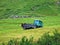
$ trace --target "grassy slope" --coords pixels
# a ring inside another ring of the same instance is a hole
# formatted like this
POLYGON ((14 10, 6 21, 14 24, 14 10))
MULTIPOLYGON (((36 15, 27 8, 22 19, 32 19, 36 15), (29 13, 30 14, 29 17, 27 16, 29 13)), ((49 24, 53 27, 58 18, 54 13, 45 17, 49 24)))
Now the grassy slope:
POLYGON ((36 37, 40 37, 43 33, 53 31, 56 29, 60 32, 59 29, 60 31, 60 19, 59 21, 60 17, 58 16, 53 16, 55 17, 49 16, 45 16, 47 17, 36 18, 29 18, 15 19, 6 19, 0 20, 0 43, 2 41, 6 41, 13 38, 21 38, 23 36, 27 36, 27 37, 31 36, 31 35, 35 37, 36 40, 36 37), (38 19, 43 21, 44 23, 44 27, 42 28, 37 29, 33 29, 25 31, 24 31, 20 25, 20 23, 27 22, 25 23, 29 22, 27 23, 33 23, 33 21, 34 19, 38 19), (51 19, 52 19, 52 20, 51 21, 51 19))
POLYGON ((10 16, 11 15, 35 15, 33 16, 38 15, 45 15, 45 17, 35 18, 28 18, 14 19, 6 19, 0 20, 0 42, 3 42, 13 38, 19 38, 25 35, 28 37, 31 35, 33 35, 35 38, 38 37, 44 33, 50 31, 48 32, 55 30, 53 29, 57 29, 59 32, 60 28, 60 19, 59 21, 60 17, 58 16, 51 16, 54 15, 60 15, 60 6, 57 6, 56 2, 55 4, 56 0, 51 1, 53 0, 17 0, 19 1, 15 0, 0 0, 0 18, 6 18, 10 16), (20 25, 20 23, 22 23, 27 22, 25 23, 29 22, 27 23, 34 23, 32 22, 36 19, 39 19, 43 21, 44 23, 44 27, 40 29, 41 28, 37 29, 34 29, 26 31, 23 31, 23 30, 20 25), (35 7, 34 10, 31 10, 31 8, 32 8, 35 7), (47 2, 51 3, 52 4, 48 4, 47 2), (41 5, 37 7, 36 6, 36 5, 41 5), (52 15, 50 16, 47 15, 52 15))
POLYGON ((60 5, 58 4, 57 3, 58 0, 0 0, 0 18, 6 18, 10 16, 11 15, 60 15, 60 10, 59 12, 60 8, 60 5))

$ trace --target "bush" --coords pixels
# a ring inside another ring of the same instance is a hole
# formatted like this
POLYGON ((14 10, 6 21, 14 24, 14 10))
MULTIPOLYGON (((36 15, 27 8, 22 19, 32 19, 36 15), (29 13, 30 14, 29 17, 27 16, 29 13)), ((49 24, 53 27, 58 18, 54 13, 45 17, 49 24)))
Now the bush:
POLYGON ((21 40, 20 43, 20 45, 33 45, 33 42, 32 44, 33 40, 33 37, 32 37, 29 39, 24 36, 21 40))
POLYGON ((37 42, 38 45, 60 45, 59 41, 60 43, 60 33, 56 32, 58 31, 56 29, 54 33, 53 31, 54 36, 50 36, 49 33, 46 33, 40 38, 39 39, 37 42))
POLYGON ((14 45, 14 40, 10 40, 7 45, 14 45))

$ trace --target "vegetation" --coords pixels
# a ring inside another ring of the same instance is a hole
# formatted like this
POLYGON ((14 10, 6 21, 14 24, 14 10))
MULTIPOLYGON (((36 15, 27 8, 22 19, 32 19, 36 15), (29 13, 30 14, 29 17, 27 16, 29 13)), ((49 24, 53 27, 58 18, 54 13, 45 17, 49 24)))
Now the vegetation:
POLYGON ((46 16, 47 14, 47 16, 51 15, 49 16, 54 15, 52 16, 60 15, 60 1, 58 0, 17 0, 19 1, 15 0, 0 0, 0 19, 7 18, 8 18, 12 15, 20 15, 18 16, 23 15, 32 15, 30 16, 41 15, 46 16))
MULTIPOLYGON (((43 34, 44 35, 40 38, 37 39, 39 40, 35 40, 34 42, 33 37, 29 38, 29 39, 24 36, 21 40, 17 41, 19 40, 13 40, 7 41, 9 42, 5 45, 56 45, 60 45, 60 40, 59 36, 60 38, 60 33, 56 32, 58 31, 56 29, 54 33, 53 31, 53 35, 48 34, 50 33, 50 32, 43 34)), ((2 45, 4 45, 6 44, 2 43, 2 45)))
POLYGON ((54 17, 50 16, 44 16, 46 17, 34 18, 25 18, 11 19, 4 19, 0 20, 0 42, 10 41, 8 40, 15 38, 20 38, 24 36, 29 37, 30 37, 32 34, 35 39, 38 38, 43 34, 47 32, 51 32, 55 30, 56 28, 60 33, 60 19, 59 21, 60 17, 58 16, 52 16, 54 17), (21 23, 28 23, 26 22, 30 23, 34 23, 32 22, 36 19, 38 19, 43 21, 43 26, 44 24, 43 28, 39 28, 35 29, 25 30, 21 27, 21 23))
POLYGON ((18 45, 16 44, 21 45, 28 45, 26 44, 31 45, 41 45, 39 44, 44 45, 49 45, 47 44, 52 45, 60 45, 59 43, 60 41, 58 41, 58 43, 57 44, 55 39, 59 40, 57 39, 59 39, 60 40, 59 36, 60 34, 56 33, 58 32, 54 32, 54 34, 54 36, 49 36, 52 35, 53 30, 54 31, 55 31, 56 28, 59 33, 60 33, 60 19, 59 21, 60 17, 60 0, 0 0, 0 45, 18 45), (39 28, 35 29, 25 30, 21 27, 21 23, 31 23, 32 24, 35 19, 41 20, 43 23, 43 28, 39 28), (33 16, 29 18, 9 18, 12 16, 25 16, 23 15, 28 16, 33 16), (49 33, 47 32, 51 32, 51 35, 50 33, 49 33), (29 36, 30 37, 32 38, 30 38, 29 40, 29 36), (22 37, 25 36, 27 37, 22 37), (34 17, 35 16, 37 17, 34 17), (31 36, 34 36, 32 37, 31 36), (16 39, 17 38, 19 39, 16 39), (47 43, 48 42, 50 43, 47 43))

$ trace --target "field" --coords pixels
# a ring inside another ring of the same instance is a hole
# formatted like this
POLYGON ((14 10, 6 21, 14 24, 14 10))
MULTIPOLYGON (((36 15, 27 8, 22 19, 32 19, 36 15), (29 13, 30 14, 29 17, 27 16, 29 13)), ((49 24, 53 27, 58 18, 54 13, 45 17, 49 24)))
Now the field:
POLYGON ((18 38, 22 38, 23 36, 27 36, 28 38, 32 36, 36 39, 39 37, 40 37, 46 32, 51 32, 52 35, 52 30, 53 32, 56 28, 60 33, 60 19, 59 21, 60 17, 58 16, 52 16, 54 17, 50 16, 44 16, 46 17, 34 18, 25 18, 11 19, 4 19, 0 20, 0 43, 3 42, 5 42, 11 39, 18 38), (33 23, 33 21, 36 19, 42 20, 44 25, 43 28, 39 28, 35 29, 25 30, 21 27, 21 23, 28 23, 26 22, 34 24, 33 23))
POLYGON ((41 37, 44 33, 49 32, 50 32, 51 36, 52 35, 52 31, 57 30, 58 30, 59 34, 60 32, 60 1, 58 0, 17 0, 19 1, 15 0, 0 0, 0 45, 2 42, 6 42, 10 40, 10 39, 14 39, 18 38, 18 39, 23 37, 24 36, 28 37, 28 38, 32 36, 33 36, 36 41, 37 39, 37 38, 41 37), (35 19, 41 20, 43 23, 43 27, 42 28, 38 28, 34 29, 25 30, 21 27, 21 23, 29 23, 33 24, 33 23, 35 19), (31 17, 25 18, 21 18, 18 16, 33 16, 31 17), (16 18, 17 15, 18 18, 16 18), (38 17, 39 16, 41 17, 38 17))
POLYGON ((7 18, 8 18, 13 15, 13 16, 16 15, 18 16, 23 15, 29 15, 33 16, 38 15, 47 16, 51 16, 54 15, 52 16, 60 15, 60 2, 59 4, 60 1, 58 0, 17 0, 19 1, 15 0, 0 0, 0 19, 7 18))

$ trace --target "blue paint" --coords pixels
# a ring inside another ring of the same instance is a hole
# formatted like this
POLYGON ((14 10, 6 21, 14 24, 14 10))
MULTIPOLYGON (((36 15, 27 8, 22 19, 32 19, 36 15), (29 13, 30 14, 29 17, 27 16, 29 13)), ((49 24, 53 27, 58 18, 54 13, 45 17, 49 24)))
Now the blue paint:
POLYGON ((34 20, 34 25, 38 26, 43 27, 43 22, 40 20, 34 20))

